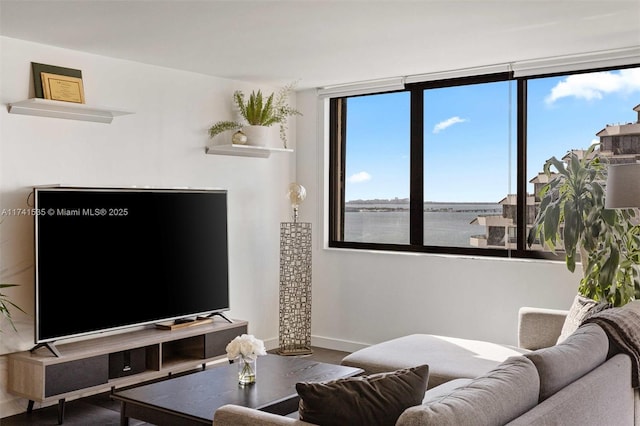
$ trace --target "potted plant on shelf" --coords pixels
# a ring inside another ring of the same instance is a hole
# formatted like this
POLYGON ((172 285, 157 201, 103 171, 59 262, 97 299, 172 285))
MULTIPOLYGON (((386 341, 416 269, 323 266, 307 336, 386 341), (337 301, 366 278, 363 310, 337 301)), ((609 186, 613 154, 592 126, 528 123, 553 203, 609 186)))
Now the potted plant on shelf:
POLYGON ((564 249, 567 269, 571 272, 575 270, 577 258, 579 253, 583 272, 577 295, 600 304, 619 306, 640 297, 640 238, 635 211, 631 209, 605 209, 605 185, 607 173, 607 162, 592 145, 581 157, 575 152, 568 153, 566 164, 554 157, 547 160, 544 166, 544 173, 553 177, 540 191, 541 202, 537 216, 528 235, 529 248, 537 239, 553 252, 560 248, 564 249), (552 166, 557 172, 551 172, 552 166))
MULTIPOLYGON (((0 314, 6 318, 14 331, 18 331, 17 330, 14 323, 10 309, 12 307, 24 313, 26 312, 23 310, 9 299, 9 297, 5 294, 0 292, 0 314)), ((8 288, 17 286, 17 284, 0 284, 0 289, 8 288)), ((0 333, 2 330, 0 327, 0 333)))
POLYGON ((247 136, 247 143, 254 145, 264 145, 265 141, 267 128, 275 124, 279 124, 279 132, 284 148, 287 148, 287 118, 296 115, 303 115, 298 111, 287 104, 288 97, 295 84, 293 83, 282 88, 276 93, 271 93, 266 99, 260 90, 251 92, 247 101, 243 92, 235 91, 233 95, 234 102, 245 123, 228 120, 219 121, 209 128, 209 134, 211 138, 225 131, 242 129, 247 136))

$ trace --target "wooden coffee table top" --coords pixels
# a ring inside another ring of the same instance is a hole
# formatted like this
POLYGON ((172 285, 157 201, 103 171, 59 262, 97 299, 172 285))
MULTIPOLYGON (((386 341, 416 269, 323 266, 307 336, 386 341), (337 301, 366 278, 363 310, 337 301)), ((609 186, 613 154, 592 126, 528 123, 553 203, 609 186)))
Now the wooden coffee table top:
POLYGON ((287 414, 297 409, 298 396, 295 387, 296 382, 308 382, 323 381, 354 376, 362 373, 361 369, 319 362, 301 357, 290 357, 274 355, 258 356, 257 365, 257 380, 253 385, 242 386, 238 384, 238 367, 234 364, 226 364, 183 376, 163 381, 113 393, 112 397, 125 403, 148 409, 211 422, 215 411, 224 404, 233 404, 281 414, 287 414))

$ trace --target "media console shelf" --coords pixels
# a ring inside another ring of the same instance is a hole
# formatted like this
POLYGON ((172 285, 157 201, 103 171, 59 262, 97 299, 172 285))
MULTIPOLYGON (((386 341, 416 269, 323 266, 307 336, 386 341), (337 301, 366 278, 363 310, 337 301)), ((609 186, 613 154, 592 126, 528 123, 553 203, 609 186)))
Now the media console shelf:
POLYGON ((65 399, 88 393, 95 393, 164 377, 174 374, 205 367, 207 362, 223 358, 226 354, 226 346, 234 337, 247 332, 248 322, 237 320, 230 323, 218 317, 212 323, 170 330, 151 328, 57 345, 60 357, 55 356, 44 348, 32 353, 28 351, 8 355, 8 390, 15 395, 29 399, 28 411, 32 411, 34 401, 41 402, 58 401, 59 424, 63 423, 65 399))

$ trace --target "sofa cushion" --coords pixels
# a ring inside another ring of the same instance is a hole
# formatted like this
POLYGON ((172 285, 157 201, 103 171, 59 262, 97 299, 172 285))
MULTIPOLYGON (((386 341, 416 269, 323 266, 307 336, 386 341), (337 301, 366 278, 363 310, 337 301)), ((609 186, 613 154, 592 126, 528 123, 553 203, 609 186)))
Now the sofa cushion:
POLYGON ((462 387, 470 383, 474 379, 455 379, 429 389, 425 394, 423 401, 424 403, 441 398, 443 396, 450 394, 453 390, 457 388, 462 387))
POLYGON ((579 379, 565 387, 521 416, 509 423, 508 426, 558 425, 567 426, 602 426, 633 425, 639 422, 633 419, 635 415, 634 402, 634 390, 631 386, 631 359, 626 355, 618 354, 579 379))
POLYGON ((413 334, 376 344, 357 351, 347 356, 343 359, 341 364, 364 369, 367 374, 396 370, 423 364, 428 364, 430 369, 428 387, 432 388, 448 381, 460 378, 475 378, 489 371, 511 356, 519 355, 529 351, 509 346, 482 341, 423 334, 413 334))
POLYGON ((561 343, 552 347, 538 350, 525 355, 524 356, 531 360, 537 368, 540 379, 540 394, 539 401, 541 402, 569 384, 588 373, 606 360, 609 349, 609 340, 602 328, 595 324, 587 324, 580 327, 571 335, 561 343))
POLYGON ((366 376, 360 376, 315 383, 303 382, 296 384, 296 389, 301 399, 299 406, 300 420, 320 425, 333 425, 337 424, 354 425, 394 425, 397 419, 403 411, 409 407, 421 404, 425 393, 430 368, 426 365, 400 370, 394 372, 382 373, 366 376))
POLYGON ((397 426, 435 425, 442 426, 477 425, 489 426, 494 425, 503 425, 519 416, 534 407, 538 403, 539 380, 536 368, 529 359, 519 356, 510 358, 491 371, 481 377, 474 379, 468 384, 454 389, 449 393, 431 400, 420 406, 409 408, 398 418, 397 426))

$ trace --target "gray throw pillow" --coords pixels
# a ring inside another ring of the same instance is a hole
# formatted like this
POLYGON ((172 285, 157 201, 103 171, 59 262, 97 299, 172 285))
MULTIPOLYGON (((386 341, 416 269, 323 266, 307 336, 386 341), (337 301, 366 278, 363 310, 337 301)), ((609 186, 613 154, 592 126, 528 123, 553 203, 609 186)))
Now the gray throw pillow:
POLYGON ((579 326, 588 318, 592 315, 603 310, 611 307, 611 305, 605 302, 597 302, 591 299, 585 297, 578 294, 574 299, 564 323, 559 337, 556 344, 558 344, 565 340, 569 336, 578 329, 579 326))
POLYGON ((416 367, 398 370, 393 372, 381 373, 322 382, 301 382, 296 384, 296 389, 300 397, 299 412, 300 420, 319 425, 394 425, 399 416, 409 407, 421 404, 427 385, 429 370, 427 364, 416 367))

